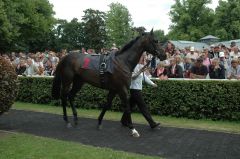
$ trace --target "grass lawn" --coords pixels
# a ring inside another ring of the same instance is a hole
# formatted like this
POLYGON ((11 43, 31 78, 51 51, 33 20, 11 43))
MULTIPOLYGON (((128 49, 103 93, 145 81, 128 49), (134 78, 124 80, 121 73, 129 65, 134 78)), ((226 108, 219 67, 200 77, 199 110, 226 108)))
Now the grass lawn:
POLYGON ((107 148, 103 148, 88 146, 81 144, 53 139, 35 136, 26 134, 18 133, 9 133, 0 131, 0 158, 3 159, 136 159, 140 158, 143 159, 159 159, 159 157, 155 157, 147 156, 119 151, 115 151, 111 149, 107 148))
MULTIPOLYGON (((178 118, 162 116, 153 116, 154 119, 162 124, 162 125, 167 126, 186 128, 190 128, 197 129, 213 131, 225 132, 234 133, 240 134, 240 121, 236 122, 224 121, 215 121, 203 119, 199 120, 196 120, 184 118, 178 118)), ((14 109, 21 110, 28 110, 42 112, 52 113, 57 114, 61 114, 62 116, 62 108, 48 105, 44 105, 27 103, 15 102, 12 108, 14 109)), ((78 116, 81 117, 93 118, 96 119, 100 113, 100 110, 98 110, 78 109, 78 116)), ((104 119, 117 121, 120 121, 122 113, 123 112, 116 112, 108 111, 105 116, 104 119)), ((135 123, 139 123, 146 124, 146 121, 141 114, 137 113, 133 113, 132 116, 134 124, 135 123)), ((72 116, 72 112, 70 108, 68 108, 68 114, 72 116)))

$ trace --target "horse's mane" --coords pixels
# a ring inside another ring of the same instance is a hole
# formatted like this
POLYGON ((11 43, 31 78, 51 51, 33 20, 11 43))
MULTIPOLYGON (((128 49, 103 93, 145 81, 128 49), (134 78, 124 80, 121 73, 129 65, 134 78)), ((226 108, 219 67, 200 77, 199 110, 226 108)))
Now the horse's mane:
POLYGON ((131 48, 134 43, 141 37, 140 36, 136 37, 136 38, 132 40, 123 47, 122 48, 122 49, 117 52, 116 55, 118 55, 124 52, 130 48, 131 48))

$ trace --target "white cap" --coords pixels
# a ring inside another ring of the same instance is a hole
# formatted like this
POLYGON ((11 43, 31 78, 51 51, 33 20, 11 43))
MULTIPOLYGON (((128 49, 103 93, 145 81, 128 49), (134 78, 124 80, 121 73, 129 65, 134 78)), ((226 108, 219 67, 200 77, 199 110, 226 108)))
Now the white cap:
POLYGON ((225 57, 225 56, 224 52, 219 52, 219 57, 225 57))
POLYGON ((190 51, 195 51, 193 46, 191 46, 190 49, 190 51))

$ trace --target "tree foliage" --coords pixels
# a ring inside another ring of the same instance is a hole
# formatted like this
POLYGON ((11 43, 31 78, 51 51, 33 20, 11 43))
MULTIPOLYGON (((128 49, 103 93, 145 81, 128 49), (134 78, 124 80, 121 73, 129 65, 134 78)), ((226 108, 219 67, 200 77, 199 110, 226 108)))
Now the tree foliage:
POLYGON ((206 5, 212 2, 209 0, 201 0, 197 1, 193 0, 176 0, 176 3, 171 7, 170 16, 172 21, 172 25, 170 27, 170 31, 168 35, 169 39, 173 39, 189 40, 198 41, 202 37, 208 35, 214 35, 218 37, 222 40, 226 40, 239 39, 240 37, 240 0, 220 0, 215 12, 206 5))
POLYGON ((41 50, 45 48, 48 44, 49 34, 54 24, 55 20, 53 17, 54 11, 53 13, 52 6, 47 0, 1 0, 0 3, 0 25, 1 23, 0 31, 0 35, 1 39, 0 42, 1 43, 0 48, 1 51, 22 50, 28 51, 41 50))
POLYGON ((83 29, 85 37, 84 39, 85 43, 84 44, 86 48, 93 48, 99 51, 105 46, 107 38, 106 30, 106 26, 105 21, 106 17, 105 13, 98 10, 88 9, 84 11, 85 14, 82 19, 83 21, 84 28, 83 29))
POLYGON ((112 3, 109 5, 110 9, 107 13, 106 25, 107 33, 109 39, 108 41, 108 45, 109 47, 114 43, 119 47, 123 46, 125 44, 132 38, 134 33, 132 29, 133 24, 132 21, 131 16, 127 8, 121 4, 119 3, 112 3))
POLYGON ((84 39, 83 28, 83 24, 82 22, 78 22, 78 19, 74 18, 68 24, 66 21, 62 20, 59 21, 59 24, 57 28, 57 33, 58 37, 60 40, 60 44, 61 48, 65 48, 69 50, 79 49, 80 48, 84 46, 84 39))
POLYGON ((221 0, 219 1, 219 5, 216 9, 216 12, 214 24, 215 30, 215 34, 219 37, 224 40, 239 39, 240 39, 240 1, 238 0, 231 0, 225 1, 221 0))
POLYGON ((214 14, 213 10, 207 7, 206 5, 212 2, 210 1, 212 0, 197 0, 199 1, 191 0, 176 0, 176 3, 171 7, 170 16, 172 21, 172 25, 170 27, 170 31, 168 35, 169 39, 177 39, 197 41, 202 37, 213 32, 212 28, 214 16, 214 14))
POLYGON ((167 41, 167 37, 165 35, 163 30, 155 30, 154 33, 156 39, 161 43, 165 43, 167 41))

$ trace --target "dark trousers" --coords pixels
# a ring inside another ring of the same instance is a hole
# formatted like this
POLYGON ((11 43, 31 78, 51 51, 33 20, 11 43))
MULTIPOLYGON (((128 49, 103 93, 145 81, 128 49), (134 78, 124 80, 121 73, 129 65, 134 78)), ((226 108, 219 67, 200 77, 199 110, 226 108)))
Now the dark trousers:
MULTIPOLYGON (((141 90, 131 89, 130 90, 130 97, 129 102, 131 110, 132 111, 135 106, 136 105, 137 105, 140 111, 148 122, 150 126, 152 126, 156 124, 152 118, 147 107, 146 103, 145 103, 142 95, 142 91, 141 90)), ((126 114, 124 111, 124 113, 121 120, 122 124, 127 125, 128 125, 127 116, 126 118, 126 114)))

